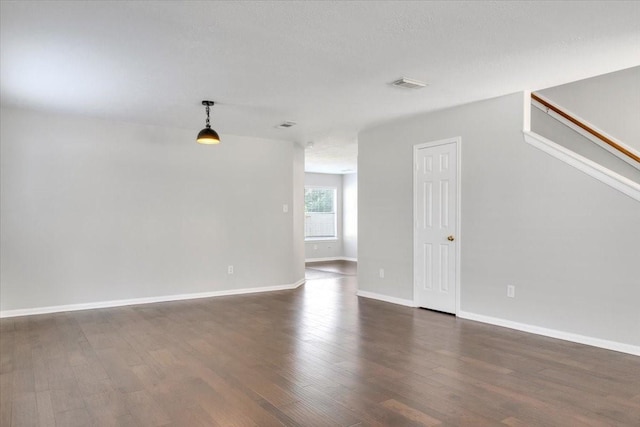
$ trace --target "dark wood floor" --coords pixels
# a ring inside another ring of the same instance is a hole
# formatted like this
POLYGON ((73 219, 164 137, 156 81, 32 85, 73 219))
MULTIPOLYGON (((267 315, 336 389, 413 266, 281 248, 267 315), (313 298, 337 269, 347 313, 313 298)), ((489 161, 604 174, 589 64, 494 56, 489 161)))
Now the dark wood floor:
POLYGON ((356 281, 352 265, 338 264, 310 266, 307 283, 297 290, 7 319, 1 320, 1 401, 0 426, 7 426, 273 426, 364 426, 371 425, 400 426, 496 426, 640 426, 640 358, 459 319, 452 316, 355 297, 356 281))

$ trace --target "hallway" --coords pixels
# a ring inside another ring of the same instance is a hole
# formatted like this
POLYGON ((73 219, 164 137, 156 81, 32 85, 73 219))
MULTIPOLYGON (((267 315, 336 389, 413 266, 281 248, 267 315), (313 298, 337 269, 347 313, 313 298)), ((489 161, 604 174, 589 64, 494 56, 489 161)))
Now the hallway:
POLYGON ((305 276, 306 280, 313 280, 331 278, 343 278, 357 275, 357 263, 350 261, 326 261, 322 262, 312 262, 306 263, 305 270, 305 276))

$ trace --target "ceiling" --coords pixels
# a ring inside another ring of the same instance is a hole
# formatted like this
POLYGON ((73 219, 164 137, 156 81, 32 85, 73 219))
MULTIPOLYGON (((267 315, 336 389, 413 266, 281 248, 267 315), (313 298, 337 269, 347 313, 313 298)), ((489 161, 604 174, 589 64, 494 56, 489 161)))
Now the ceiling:
POLYGON ((212 110, 212 125, 221 135, 232 134, 293 141, 305 146, 312 141, 314 145, 306 150, 306 171, 342 173, 356 170, 357 132, 398 117, 431 111, 524 90, 540 89, 640 65, 640 2, 589 1, 585 2, 493 2, 309 1, 291 2, 251 1, 184 2, 160 1, 120 2, 2 1, 0 30, 1 104, 146 124, 193 129, 194 137, 204 124, 203 98, 217 101, 212 110), (390 86, 391 82, 403 76, 428 82, 428 87, 414 91, 390 86), (275 126, 287 120, 298 124, 287 130, 275 126))

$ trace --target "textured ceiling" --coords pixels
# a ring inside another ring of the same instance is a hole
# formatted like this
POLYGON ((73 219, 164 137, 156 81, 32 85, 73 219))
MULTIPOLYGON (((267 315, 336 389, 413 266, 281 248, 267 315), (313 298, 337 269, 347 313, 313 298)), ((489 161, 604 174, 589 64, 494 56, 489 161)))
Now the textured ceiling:
POLYGON ((640 65, 640 2, 566 2, 403 2, 397 1, 353 2, 175 2, 167 1, 121 2, 1 1, 1 95, 3 104, 141 123, 193 129, 195 135, 205 122, 201 99, 213 99, 212 124, 218 132, 294 141, 304 145, 313 140, 313 149, 307 149, 307 171, 340 172, 356 168, 357 134, 360 130, 397 117, 430 111, 523 90, 539 89, 640 65), (392 87, 388 84, 402 75, 427 82, 430 86, 414 91, 392 87), (275 126, 287 119, 299 123, 294 128, 278 130, 275 126))

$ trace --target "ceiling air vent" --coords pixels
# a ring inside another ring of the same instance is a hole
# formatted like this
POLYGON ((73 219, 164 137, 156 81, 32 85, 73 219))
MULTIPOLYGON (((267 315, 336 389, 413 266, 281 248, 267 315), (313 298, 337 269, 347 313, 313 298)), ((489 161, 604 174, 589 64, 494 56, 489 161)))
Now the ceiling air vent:
POLYGON ((416 80, 406 78, 402 78, 397 80, 392 83, 393 86, 411 89, 416 89, 421 88, 426 86, 426 83, 421 82, 416 80))
POLYGON ((282 123, 279 125, 275 127, 283 129, 285 128, 289 128, 297 124, 295 123, 297 122, 288 121, 286 121, 282 123))

